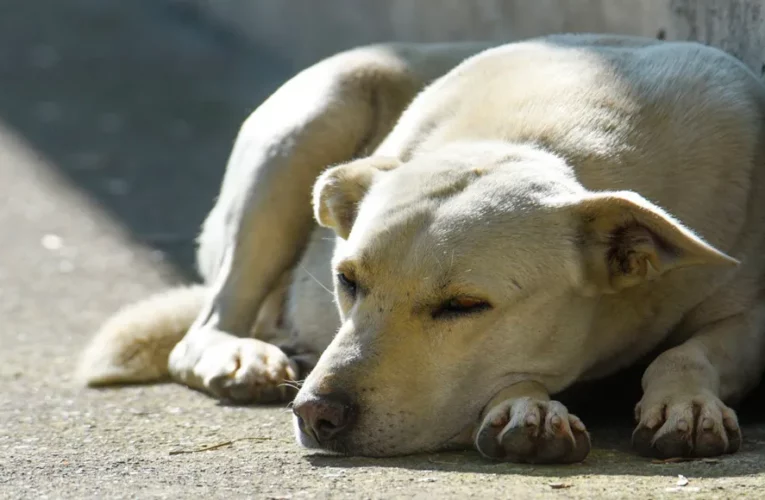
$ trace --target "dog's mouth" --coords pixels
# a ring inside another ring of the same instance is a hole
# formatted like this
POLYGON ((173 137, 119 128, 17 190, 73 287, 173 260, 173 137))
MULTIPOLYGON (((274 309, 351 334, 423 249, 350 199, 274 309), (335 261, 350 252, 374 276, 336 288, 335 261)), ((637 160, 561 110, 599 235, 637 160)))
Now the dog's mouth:
POLYGON ((427 452, 464 450, 471 447, 474 424, 468 425, 446 439, 413 449, 408 447, 400 448, 390 443, 382 443, 374 439, 364 444, 354 443, 352 434, 345 435, 323 440, 318 437, 311 427, 304 422, 300 416, 296 415, 292 417, 295 436, 298 445, 307 450, 319 451, 335 455, 379 458, 386 457, 401 456, 427 452))
MULTIPOLYGON (((436 451, 461 450, 472 448, 475 431, 485 404, 478 404, 478 400, 489 402, 491 396, 506 384, 528 379, 528 374, 513 374, 501 378, 501 383, 492 384, 490 389, 480 396, 471 398, 470 409, 459 415, 452 414, 448 427, 438 416, 409 413, 404 409, 394 410, 388 407, 384 413, 361 404, 342 405, 347 410, 341 413, 353 421, 338 430, 337 414, 325 409, 317 415, 317 411, 307 411, 299 409, 299 403, 293 406, 293 427, 297 444, 303 448, 348 456, 377 457, 389 457, 436 451)), ((319 401, 334 401, 330 398, 322 399, 310 394, 297 401, 302 404, 319 401)))

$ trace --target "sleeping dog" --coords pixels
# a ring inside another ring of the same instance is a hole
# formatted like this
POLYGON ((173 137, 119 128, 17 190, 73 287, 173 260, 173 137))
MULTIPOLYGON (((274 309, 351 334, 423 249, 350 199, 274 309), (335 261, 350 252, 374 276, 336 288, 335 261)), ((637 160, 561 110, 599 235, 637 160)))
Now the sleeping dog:
POLYGON ((351 454, 386 456, 457 446, 473 446, 490 459, 560 464, 583 460, 591 448, 586 426, 553 397, 573 384, 611 375, 659 349, 643 376, 633 443, 639 453, 651 456, 712 456, 736 451, 742 442, 736 416, 729 406, 759 382, 765 363, 765 298, 760 294, 765 270, 765 86, 742 63, 720 51, 697 44, 605 35, 557 35, 492 47, 485 44, 393 44, 355 49, 323 61, 293 77, 246 120, 233 149, 219 197, 199 237, 198 266, 205 284, 172 290, 121 310, 103 326, 85 353, 80 372, 90 386, 169 378, 219 398, 242 403, 294 400, 296 439, 304 446, 351 454))

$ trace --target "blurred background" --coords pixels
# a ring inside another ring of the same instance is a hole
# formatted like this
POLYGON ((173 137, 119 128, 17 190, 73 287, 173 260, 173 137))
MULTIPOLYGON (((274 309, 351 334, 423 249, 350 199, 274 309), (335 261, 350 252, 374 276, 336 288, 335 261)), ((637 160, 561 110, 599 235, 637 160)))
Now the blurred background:
MULTIPOLYGON (((427 41, 484 39, 507 40, 563 31, 608 31, 671 39, 694 39, 722 47, 738 56, 758 72, 765 72, 765 1, 709 0, 398 0, 376 1, 334 0, 39 0, 0 0, 0 191, 0 220, 17 231, 30 231, 29 223, 42 225, 31 238, 44 247, 64 247, 63 238, 52 226, 80 226, 83 220, 63 220, 66 210, 43 211, 31 193, 47 185, 46 203, 57 207, 59 197, 74 196, 94 216, 105 218, 127 238, 152 251, 149 258, 166 264, 169 274, 194 278, 192 241, 205 214, 212 205, 231 145, 242 120, 277 86, 299 70, 321 58, 352 46, 388 40, 427 41), (19 158, 9 163, 9 147, 34 158, 35 169, 19 158)), ((28 258, 28 239, 15 237, 18 254, 28 258)), ((77 266, 73 258, 57 262, 64 271, 77 266)))

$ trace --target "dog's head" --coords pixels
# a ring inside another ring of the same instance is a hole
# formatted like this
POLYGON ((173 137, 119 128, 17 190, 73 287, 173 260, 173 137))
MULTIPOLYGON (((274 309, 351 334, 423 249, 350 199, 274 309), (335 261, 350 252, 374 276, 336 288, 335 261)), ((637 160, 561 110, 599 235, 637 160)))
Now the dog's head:
POLYGON ((592 360, 591 326, 597 297, 630 288, 678 267, 736 262, 699 239, 660 209, 632 192, 591 193, 578 184, 560 158, 531 148, 489 143, 457 146, 421 156, 399 168, 396 160, 372 157, 326 170, 315 185, 314 204, 318 223, 333 228, 340 238, 333 260, 336 299, 342 319, 341 328, 301 390, 295 401, 297 438, 303 445, 354 454, 382 456, 440 448, 470 432, 484 406, 500 389, 520 380, 537 380, 554 393, 571 383, 592 360))

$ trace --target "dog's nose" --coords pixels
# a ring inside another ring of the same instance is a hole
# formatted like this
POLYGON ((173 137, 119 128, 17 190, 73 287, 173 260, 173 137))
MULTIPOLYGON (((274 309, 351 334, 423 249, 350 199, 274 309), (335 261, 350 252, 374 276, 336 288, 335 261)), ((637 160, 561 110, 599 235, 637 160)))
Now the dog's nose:
POLYGON ((355 422, 357 414, 357 409, 347 394, 340 392, 334 392, 323 396, 311 395, 294 403, 293 412, 298 418, 300 426, 304 432, 311 434, 321 445, 336 438, 350 429, 355 422))

